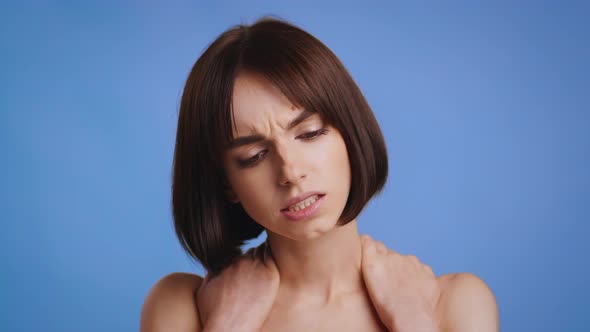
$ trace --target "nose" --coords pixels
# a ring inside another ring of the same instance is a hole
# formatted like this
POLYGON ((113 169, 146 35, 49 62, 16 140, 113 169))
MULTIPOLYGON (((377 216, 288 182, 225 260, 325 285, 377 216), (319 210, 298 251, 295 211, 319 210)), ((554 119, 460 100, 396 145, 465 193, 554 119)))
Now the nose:
POLYGON ((286 186, 298 184, 302 182, 306 177, 306 173, 303 168, 304 160, 296 155, 296 151, 293 150, 293 148, 289 149, 289 148, 284 147, 277 152, 279 165, 279 184, 282 186, 286 186))

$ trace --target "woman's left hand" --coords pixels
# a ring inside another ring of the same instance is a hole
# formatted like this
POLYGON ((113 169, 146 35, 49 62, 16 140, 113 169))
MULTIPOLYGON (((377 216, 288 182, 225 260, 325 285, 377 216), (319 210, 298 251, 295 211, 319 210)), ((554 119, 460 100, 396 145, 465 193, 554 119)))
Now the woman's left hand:
POLYGON ((410 331, 439 331, 436 309, 440 294, 440 288, 432 269, 418 260, 415 256, 405 256, 387 248, 383 243, 374 240, 364 234, 361 238, 362 244, 362 274, 369 294, 379 316, 388 329, 401 332, 410 331))

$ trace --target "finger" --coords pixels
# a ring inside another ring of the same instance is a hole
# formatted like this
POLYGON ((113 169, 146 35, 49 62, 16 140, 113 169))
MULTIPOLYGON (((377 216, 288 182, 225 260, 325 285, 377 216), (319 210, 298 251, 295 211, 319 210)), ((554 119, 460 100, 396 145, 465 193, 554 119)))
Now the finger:
POLYGON ((371 241, 371 237, 369 235, 365 234, 363 235, 361 235, 360 240, 361 238, 361 243, 363 246, 366 242, 371 241))
POLYGON ((255 249, 255 258, 264 262, 266 258, 266 242, 267 241, 263 242, 255 249))
POLYGON ((267 245, 267 243, 265 240, 262 245, 260 246, 262 246, 261 250, 262 254, 262 260, 266 265, 268 253, 267 245))
POLYGON ((255 248, 251 248, 249 249, 245 252, 243 256, 247 258, 254 259, 255 252, 255 248))
POLYGON ((264 242, 262 243, 256 247, 255 247, 253 256, 257 259, 262 259, 263 255, 264 247, 264 242))
POLYGON ((364 242, 362 248, 362 252, 363 256, 370 257, 375 256, 377 253, 377 249, 374 242, 369 236, 364 242))
POLYGON ((410 262, 417 266, 421 266, 422 264, 418 258, 414 255, 407 255, 406 257, 408 258, 410 262))
POLYGON ((207 273, 205 277, 201 283, 201 287, 199 288, 203 288, 203 286, 209 282, 211 278, 212 278, 211 273, 207 273))
POLYGON ((375 244, 377 253, 382 254, 387 254, 388 250, 386 246, 381 242, 377 241, 375 241, 375 244))
POLYGON ((361 241, 363 245, 368 246, 374 246, 375 248, 376 253, 383 254, 387 254, 388 249, 387 248, 382 242, 372 239, 369 235, 362 235, 361 237, 361 241))
POLYGON ((423 264, 425 265, 423 265, 427 273, 432 276, 435 276, 435 274, 433 270, 430 266, 423 264))
POLYGON ((387 254, 390 256, 401 256, 401 254, 396 251, 392 249, 387 248, 389 249, 388 250, 387 254))

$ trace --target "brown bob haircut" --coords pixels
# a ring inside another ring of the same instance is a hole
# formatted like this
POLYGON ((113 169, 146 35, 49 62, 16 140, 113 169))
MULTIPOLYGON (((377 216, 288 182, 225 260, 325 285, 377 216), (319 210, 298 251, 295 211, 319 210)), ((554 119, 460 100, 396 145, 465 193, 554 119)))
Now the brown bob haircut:
POLYGON ((240 204, 230 202, 226 194, 227 184, 223 169, 223 153, 232 139, 232 97, 235 77, 242 71, 256 72, 272 82, 297 107, 320 114, 321 118, 340 132, 345 142, 350 160, 351 176, 350 194, 338 224, 345 224, 357 217, 370 199, 383 188, 387 178, 388 162, 385 143, 379 126, 365 98, 341 62, 322 42, 303 30, 282 20, 266 17, 250 25, 238 25, 224 32, 207 48, 194 65, 188 77, 181 99, 173 164, 172 205, 175 230, 181 244, 188 254, 199 261, 209 273, 216 274, 242 254, 241 247, 244 241, 258 237, 264 229, 247 214, 240 204))

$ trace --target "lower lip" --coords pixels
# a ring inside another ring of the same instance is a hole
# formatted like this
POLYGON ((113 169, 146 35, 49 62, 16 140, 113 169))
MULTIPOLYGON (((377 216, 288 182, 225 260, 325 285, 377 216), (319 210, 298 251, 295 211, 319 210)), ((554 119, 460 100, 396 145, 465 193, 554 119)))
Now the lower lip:
POLYGON ((310 205, 302 210, 297 211, 281 210, 282 214, 292 221, 300 221, 312 217, 317 211, 320 205, 323 201, 325 199, 325 195, 318 197, 315 202, 310 205))

